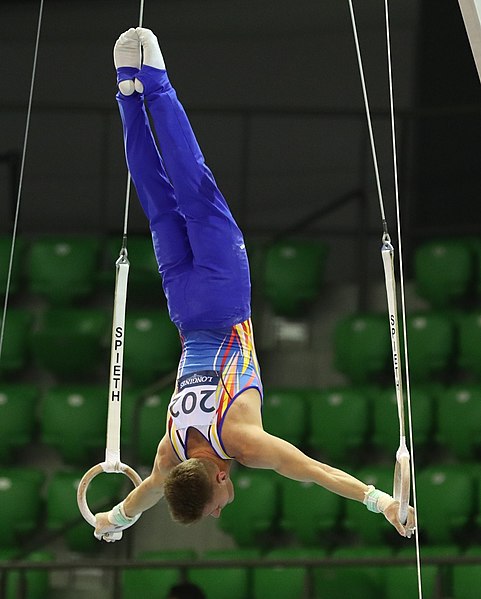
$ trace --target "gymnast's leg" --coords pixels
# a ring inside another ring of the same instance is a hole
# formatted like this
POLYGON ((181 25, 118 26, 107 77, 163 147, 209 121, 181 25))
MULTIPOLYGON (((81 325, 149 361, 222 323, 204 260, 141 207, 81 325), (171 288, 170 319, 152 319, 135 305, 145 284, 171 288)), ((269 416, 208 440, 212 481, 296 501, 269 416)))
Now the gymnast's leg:
POLYGON ((116 68, 119 91, 117 95, 117 100, 123 125, 127 163, 143 209, 149 221, 152 234, 154 249, 165 288, 171 276, 176 276, 180 268, 190 267, 192 260, 192 254, 187 234, 185 219, 179 211, 173 187, 166 174, 163 163, 156 146, 141 96, 135 92, 133 78, 140 68, 140 44, 135 29, 131 29, 120 36, 114 47, 114 60, 116 68))
POLYGON ((250 286, 248 279, 248 266, 243 237, 205 161, 185 112, 168 78, 163 59, 156 37, 150 30, 137 28, 143 51, 143 67, 136 76, 135 84, 137 91, 143 91, 155 128, 168 175, 173 185, 180 210, 186 217, 189 238, 195 261, 198 266, 217 271, 222 277, 231 279, 231 283, 235 281, 237 286, 244 285, 250 286))

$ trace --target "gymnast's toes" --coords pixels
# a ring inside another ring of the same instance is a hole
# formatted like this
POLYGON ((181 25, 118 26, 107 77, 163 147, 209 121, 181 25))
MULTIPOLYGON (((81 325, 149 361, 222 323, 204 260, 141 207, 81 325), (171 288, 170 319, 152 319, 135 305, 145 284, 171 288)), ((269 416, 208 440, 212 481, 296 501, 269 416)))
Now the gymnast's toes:
POLYGON ((141 51, 139 38, 135 29, 131 27, 129 30, 121 34, 114 46, 114 52, 113 50, 115 68, 128 67, 139 69, 141 60, 141 51))
POLYGON ((144 89, 144 87, 142 83, 139 79, 135 78, 134 83, 133 81, 135 91, 136 91, 141 94, 143 93, 144 89))
POLYGON ((120 92, 125 96, 129 96, 133 94, 135 90, 136 92, 136 87, 133 80, 123 80, 118 83, 118 87, 120 92))
POLYGON ((159 69, 164 70, 165 68, 165 62, 156 35, 150 30, 145 28, 137 27, 136 32, 142 46, 143 54, 143 64, 159 69))

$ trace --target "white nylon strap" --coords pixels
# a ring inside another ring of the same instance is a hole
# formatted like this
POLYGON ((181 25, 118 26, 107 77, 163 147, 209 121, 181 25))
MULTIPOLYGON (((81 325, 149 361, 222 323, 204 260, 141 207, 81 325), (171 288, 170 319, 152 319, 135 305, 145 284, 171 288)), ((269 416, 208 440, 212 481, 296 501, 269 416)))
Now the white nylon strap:
POLYGON ((405 436, 404 425, 404 417, 403 394, 400 359, 401 355, 399 337, 399 330, 394 267, 394 249, 389 241, 384 240, 381 251, 384 269, 387 298, 389 321, 391 343, 393 362, 395 387, 398 411, 400 431, 400 439, 405 436))
POLYGON ((118 471, 121 462, 120 457, 121 400, 122 396, 123 362, 125 334, 125 320, 128 276, 130 264, 128 260, 126 252, 122 252, 116 263, 116 278, 113 315, 110 371, 108 405, 107 434, 104 471, 109 472, 118 471))
POLYGON ((402 524, 406 523, 409 507, 410 485, 410 457, 406 443, 405 428, 404 405, 400 359, 401 355, 399 338, 399 324, 398 319, 394 265, 394 248, 385 236, 381 250, 384 269, 388 308, 390 333, 396 395, 399 424, 399 447, 396 454, 396 463, 393 494, 395 499, 399 501, 399 518, 402 524))

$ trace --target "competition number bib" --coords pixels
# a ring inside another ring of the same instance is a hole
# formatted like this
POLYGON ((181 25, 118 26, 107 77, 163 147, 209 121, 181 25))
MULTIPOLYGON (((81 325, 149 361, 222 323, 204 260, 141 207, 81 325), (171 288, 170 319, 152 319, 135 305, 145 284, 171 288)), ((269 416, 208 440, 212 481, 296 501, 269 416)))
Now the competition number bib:
POLYGON ((177 429, 187 428, 189 426, 201 426, 211 424, 216 411, 215 398, 215 394, 219 381, 219 376, 217 372, 213 371, 199 371, 201 372, 192 373, 185 375, 178 380, 177 393, 173 396, 169 405, 169 413, 174 418, 177 429))

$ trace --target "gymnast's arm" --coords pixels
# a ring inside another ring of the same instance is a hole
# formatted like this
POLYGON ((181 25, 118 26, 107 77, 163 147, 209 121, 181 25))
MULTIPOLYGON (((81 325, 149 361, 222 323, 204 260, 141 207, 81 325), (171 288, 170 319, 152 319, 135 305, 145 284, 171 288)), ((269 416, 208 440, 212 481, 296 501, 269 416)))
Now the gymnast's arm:
MULTIPOLYGON (((238 450, 233 454, 240 463, 248 467, 274 470, 281 475, 299 482, 313 482, 343 497, 363 502, 373 488, 343 471, 317 461, 309 457, 293 445, 264 431, 258 424, 247 424, 237 431, 238 443, 231 444, 229 451, 238 450)), ((388 521, 395 527, 401 536, 411 536, 414 520, 413 508, 409 508, 408 520, 405 526, 400 523, 398 516, 398 502, 381 492, 382 499, 379 503, 379 507, 388 521)))
POLYGON ((166 478, 172 468, 179 463, 179 461, 172 448, 169 437, 166 434, 159 443, 152 471, 150 475, 142 481, 140 485, 131 491, 121 504, 109 512, 103 512, 95 515, 96 521, 96 527, 95 532, 97 537, 100 538, 106 533, 118 530, 123 527, 112 523, 112 512, 117 508, 121 509, 121 517, 125 515, 126 521, 125 527, 129 526, 128 521, 132 521, 143 512, 157 504, 159 500, 163 497, 163 485, 166 478))

